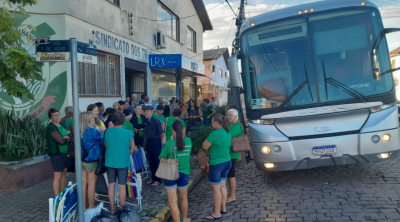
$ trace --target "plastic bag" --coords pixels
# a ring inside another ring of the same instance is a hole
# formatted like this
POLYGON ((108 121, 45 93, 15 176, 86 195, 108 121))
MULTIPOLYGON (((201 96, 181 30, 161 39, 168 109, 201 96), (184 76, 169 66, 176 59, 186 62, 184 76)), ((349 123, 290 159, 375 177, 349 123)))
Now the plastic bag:
POLYGON ((91 222, 92 218, 93 218, 98 215, 100 215, 101 211, 103 210, 108 211, 107 209, 103 207, 104 203, 105 202, 101 202, 96 208, 92 209, 87 209, 84 213, 84 222, 91 222))
POLYGON ((141 222, 141 219, 139 214, 135 211, 131 209, 126 207, 124 205, 122 209, 118 209, 116 213, 115 214, 119 219, 120 222, 141 222))
POLYGON ((112 214, 108 211, 104 209, 102 209, 100 215, 98 215, 92 218, 93 219, 89 222, 119 222, 118 217, 112 214))

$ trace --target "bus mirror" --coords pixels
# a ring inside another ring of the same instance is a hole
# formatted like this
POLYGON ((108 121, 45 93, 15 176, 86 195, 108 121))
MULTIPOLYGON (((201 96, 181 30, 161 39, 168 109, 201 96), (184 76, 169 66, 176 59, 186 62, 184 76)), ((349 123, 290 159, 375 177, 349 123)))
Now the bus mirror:
POLYGON ((399 32, 400 28, 386 28, 388 29, 383 29, 377 37, 373 45, 370 56, 370 60, 372 67, 373 75, 374 79, 378 79, 382 76, 386 74, 391 73, 395 71, 400 70, 400 67, 396 68, 394 68, 381 72, 380 67, 380 63, 379 65, 380 60, 378 56, 379 54, 379 48, 381 44, 382 41, 386 35, 386 34, 394 32, 399 32))
POLYGON ((228 59, 228 66, 230 75, 231 87, 237 87, 241 88, 242 87, 240 75, 239 73, 238 60, 237 54, 233 55, 228 59))

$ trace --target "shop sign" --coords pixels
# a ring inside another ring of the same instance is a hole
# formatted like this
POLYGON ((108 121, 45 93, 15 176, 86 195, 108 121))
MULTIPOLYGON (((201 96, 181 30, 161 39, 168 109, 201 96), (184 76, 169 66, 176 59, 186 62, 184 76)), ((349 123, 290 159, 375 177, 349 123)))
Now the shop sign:
POLYGON ((77 43, 77 61, 80 62, 92 64, 97 64, 97 51, 96 46, 90 45, 86 43, 78 42, 77 43))
POLYGON ((164 69, 165 68, 182 68, 186 70, 188 70, 195 73, 204 74, 205 73, 203 64, 186 57, 180 54, 152 54, 150 55, 149 56, 149 67, 152 68, 164 69))
POLYGON ((146 48, 140 46, 130 41, 129 42, 121 39, 120 37, 111 34, 107 34, 99 31, 95 31, 94 34, 95 39, 94 41, 95 45, 99 48, 104 48, 113 50, 110 52, 118 53, 122 53, 126 55, 124 56, 135 60, 140 61, 147 63, 148 57, 148 55, 152 52, 146 48))
POLYGON ((196 73, 203 74, 204 76, 205 72, 204 64, 191 59, 184 56, 182 56, 182 68, 196 73))

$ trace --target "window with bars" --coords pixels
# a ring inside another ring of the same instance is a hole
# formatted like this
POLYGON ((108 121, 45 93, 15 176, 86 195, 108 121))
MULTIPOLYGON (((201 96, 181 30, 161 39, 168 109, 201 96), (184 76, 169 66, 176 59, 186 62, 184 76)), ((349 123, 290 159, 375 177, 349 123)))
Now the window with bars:
POLYGON ((100 52, 98 52, 97 57, 97 65, 90 64, 84 63, 78 63, 79 75, 79 95, 90 96, 120 96, 121 92, 120 67, 119 56, 114 55, 100 52))
POLYGON ((189 49, 194 52, 196 52, 196 33, 193 29, 188 26, 188 36, 187 34, 188 49, 189 49))

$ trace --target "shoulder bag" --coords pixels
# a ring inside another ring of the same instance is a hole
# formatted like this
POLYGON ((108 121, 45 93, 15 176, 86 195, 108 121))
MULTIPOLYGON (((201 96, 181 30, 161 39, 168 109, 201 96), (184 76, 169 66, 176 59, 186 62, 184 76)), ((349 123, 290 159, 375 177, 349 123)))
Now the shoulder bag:
POLYGON ((207 174, 209 173, 209 154, 208 150, 201 148, 198 153, 197 156, 196 160, 195 160, 197 164, 202 171, 207 174))
POLYGON ((105 160, 104 155, 105 157, 105 151, 106 147, 105 140, 106 132, 107 130, 104 131, 103 142, 101 148, 101 152, 99 158, 97 162, 97 166, 96 169, 95 174, 99 176, 100 175, 104 174, 106 171, 105 160))
POLYGON ((173 139, 171 139, 171 155, 172 153, 172 149, 174 153, 174 158, 164 158, 164 157, 160 159, 160 163, 158 168, 156 172, 156 177, 158 177, 167 180, 174 181, 178 179, 179 177, 179 173, 178 169, 179 163, 178 159, 176 157, 176 153, 174 145, 173 139))
POLYGON ((242 129, 242 136, 234 137, 232 139, 231 152, 246 152, 250 151, 250 148, 248 138, 244 133, 244 131, 243 127, 241 123, 239 123, 242 129))

